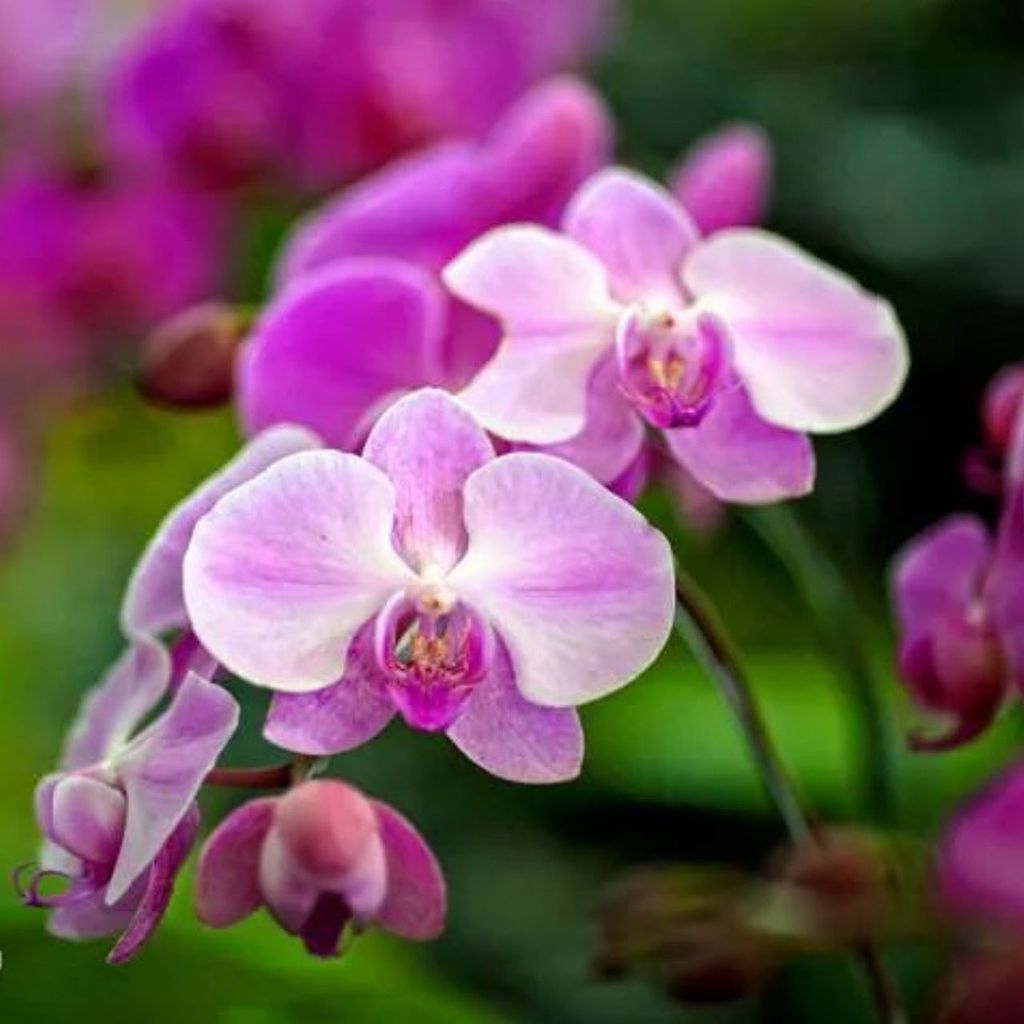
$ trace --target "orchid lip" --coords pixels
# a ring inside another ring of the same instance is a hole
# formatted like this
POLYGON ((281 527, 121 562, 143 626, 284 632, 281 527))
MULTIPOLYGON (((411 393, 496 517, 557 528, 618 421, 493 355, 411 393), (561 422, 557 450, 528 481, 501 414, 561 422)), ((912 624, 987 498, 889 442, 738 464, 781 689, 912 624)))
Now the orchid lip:
POLYGON ((648 424, 662 430, 699 426, 728 379, 729 353, 724 334, 712 318, 695 310, 652 309, 636 305, 628 310, 619 325, 616 342, 616 354, 622 392, 648 424))
POLYGON ((400 714, 412 727, 426 731, 444 731, 455 721, 476 686, 486 675, 493 659, 493 635, 490 628, 476 613, 460 602, 445 588, 430 583, 425 588, 410 595, 399 593, 388 602, 377 618, 374 641, 376 662, 386 678, 387 691, 400 714))

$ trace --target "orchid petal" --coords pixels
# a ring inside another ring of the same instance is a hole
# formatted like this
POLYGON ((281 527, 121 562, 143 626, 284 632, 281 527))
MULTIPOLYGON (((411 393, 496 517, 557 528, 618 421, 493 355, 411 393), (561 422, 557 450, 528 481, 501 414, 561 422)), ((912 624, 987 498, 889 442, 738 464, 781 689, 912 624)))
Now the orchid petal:
POLYGON ((721 318, 733 345, 735 366, 747 388, 756 411, 767 421, 789 429, 813 432, 836 432, 861 425, 876 416, 895 399, 903 385, 908 366, 907 342, 889 304, 861 289, 852 279, 830 268, 788 242, 759 230, 735 229, 718 233, 694 249, 684 264, 684 283, 700 305, 721 318))
POLYGON ((1000 638, 1011 676, 1018 689, 1024 689, 1024 484, 1017 482, 1012 485, 1004 501, 990 572, 985 589, 985 599, 990 609, 992 620, 1000 638))
POLYGON ((597 256, 607 270, 613 295, 622 303, 649 302, 678 306, 683 302, 680 286, 680 274, 684 258, 699 241, 699 233, 688 215, 667 191, 641 175, 619 168, 609 168, 593 176, 578 192, 565 214, 564 227, 566 233, 597 256))
POLYGON ((107 962, 111 964, 123 963, 135 956, 148 940, 162 919, 170 902, 178 873, 191 850, 199 828, 199 812, 194 803, 157 854, 150 868, 143 895, 128 926, 108 955, 107 962))
POLYGON ((507 651, 499 643, 491 673, 477 687, 447 735, 458 748, 477 765, 499 778, 521 783, 556 783, 570 780, 579 775, 583 757, 583 735, 577 712, 571 708, 546 708, 530 703, 519 693, 507 651))
POLYGON ((425 941, 436 937, 444 930, 446 914, 446 887, 440 867, 426 842, 406 819, 387 805, 371 800, 378 821, 379 833, 385 852, 387 872, 387 891, 384 902, 375 914, 375 924, 406 939, 425 941))
POLYGON ((223 928, 236 924, 258 909, 263 903, 259 879, 259 866, 263 842, 273 822, 276 798, 263 798, 250 801, 229 814, 207 839, 200 853, 196 878, 195 907, 198 920, 211 927, 223 928))
POLYGON ((565 707, 593 700, 628 683, 656 659, 670 632, 674 609, 674 571, 668 542, 636 511, 575 467, 549 456, 515 452, 488 463, 470 477, 464 490, 465 520, 470 540, 467 554, 447 578, 452 589, 487 616, 509 650, 519 690, 527 700, 546 706, 565 707))
POLYGON ((613 344, 615 307, 608 296, 605 270, 594 256, 572 241, 541 227, 519 225, 495 230, 475 242, 443 271, 445 283, 460 299, 503 320, 504 337, 495 356, 458 397, 486 428, 511 440, 542 444, 565 441, 584 428, 588 379, 603 350, 613 344))
POLYGON ((494 457, 493 447, 482 427, 444 391, 425 388, 397 402, 377 422, 366 442, 362 456, 383 471, 395 487, 396 499, 394 536, 396 546, 417 574, 429 568, 445 573, 465 551, 466 538, 462 515, 462 488, 469 474, 494 457))
POLYGON ((113 863, 122 841, 125 818, 125 799, 123 793, 105 782, 85 775, 72 774, 59 778, 53 789, 51 799, 51 822, 49 837, 70 853, 83 860, 101 864, 113 863))
POLYGON ((727 228, 753 226, 762 221, 770 185, 772 156, 769 142, 764 132, 754 125, 736 125, 714 133, 698 141, 671 177, 670 189, 696 223, 701 233, 707 235, 727 228))
POLYGON ((125 744, 136 728, 164 695, 170 682, 171 664, 165 649, 158 643, 141 635, 121 656, 108 672, 103 681, 86 695, 66 741, 60 764, 63 770, 72 770, 100 763, 125 744))
POLYGON ((182 593, 182 562, 196 522, 211 509, 222 496, 284 457, 302 451, 321 447, 320 441, 308 431, 295 426, 278 426, 254 437, 237 456, 171 512, 163 521, 138 562, 129 582, 121 612, 122 628, 129 637, 141 633, 153 636, 171 629, 179 629, 188 624, 182 593))
POLYGON ((386 690, 386 684, 375 658, 373 642, 374 623, 370 622, 354 640, 347 655, 344 675, 338 683, 310 693, 278 693, 274 695, 264 726, 263 736, 271 743, 286 750, 313 756, 327 756, 351 750, 367 742, 383 730, 395 714, 395 707, 386 690))
POLYGON ((193 627, 206 648, 230 670, 257 685, 293 692, 316 690, 335 682, 342 674, 348 649, 355 634, 392 594, 415 578, 391 545, 396 491, 381 471, 364 460, 332 450, 294 455, 227 496, 197 527, 184 563, 185 597, 193 627))
POLYGON ((127 799, 124 839, 108 886, 107 903, 113 906, 148 866, 182 821, 196 797, 204 779, 237 727, 239 706, 227 691, 192 674, 186 679, 165 714, 136 739, 129 750, 117 760, 116 770, 127 799))
POLYGON ((308 275, 272 302, 246 344, 240 366, 238 386, 242 420, 248 433, 281 422, 301 423, 316 431, 328 444, 345 449, 357 448, 379 407, 404 391, 440 379, 440 351, 446 316, 444 297, 428 272, 401 261, 382 259, 349 260, 308 275))
POLYGON ((581 433, 559 444, 544 446, 542 450, 547 454, 558 456, 580 467, 600 482, 609 485, 626 473, 639 457, 644 444, 645 434, 643 423, 621 392, 617 368, 613 358, 607 358, 602 360, 591 376, 588 387, 586 421, 581 433))
POLYGON ((762 419, 754 409, 743 387, 735 387, 718 393, 700 423, 695 426, 666 431, 665 436, 673 455, 697 482, 722 501, 751 504, 769 503, 803 496, 812 491, 815 473, 815 459, 812 447, 806 435, 774 426, 762 419))

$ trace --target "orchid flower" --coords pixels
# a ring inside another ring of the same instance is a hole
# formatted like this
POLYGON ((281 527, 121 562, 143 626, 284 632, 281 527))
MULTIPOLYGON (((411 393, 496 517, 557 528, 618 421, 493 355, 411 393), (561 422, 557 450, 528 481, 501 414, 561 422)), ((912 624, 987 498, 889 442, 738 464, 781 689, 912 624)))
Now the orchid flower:
MULTIPOLYGON (((437 278, 443 266, 480 232, 515 219, 555 224, 576 187, 607 160, 611 128, 600 100, 583 84, 566 78, 541 86, 523 98, 495 126, 483 142, 449 142, 408 158, 360 183, 309 216, 287 242, 276 273, 280 291, 264 311, 242 351, 236 379, 242 425, 249 433, 283 422, 302 423, 314 429, 329 445, 357 450, 376 416, 400 394, 428 384, 460 389, 492 355, 500 335, 494 321, 445 296, 437 278)), ((626 466, 612 465, 613 477, 626 466)))
POLYGON ((588 393, 610 372, 618 387, 602 401, 617 401, 630 412, 624 420, 660 429, 675 458, 720 499, 758 504, 807 493, 813 484, 814 460, 807 432, 837 432, 861 425, 882 411, 902 388, 908 361, 904 337, 890 306, 787 242, 760 230, 727 229, 702 240, 690 216, 667 192, 638 174, 611 168, 588 180, 569 206, 561 234, 538 226, 517 225, 496 229, 469 246, 444 272, 444 281, 456 296, 503 321, 503 340, 495 356, 458 397, 489 431, 511 441, 551 446, 580 436, 588 425, 588 393))
POLYGON ((387 805, 368 799, 350 786, 334 779, 305 782, 280 797, 253 800, 232 812, 209 837, 201 853, 197 878, 196 907, 199 920, 217 929, 236 924, 264 905, 286 932, 300 937, 309 952, 319 956, 336 956, 347 925, 359 931, 374 925, 403 937, 421 941, 436 937, 443 930, 446 910, 445 885, 440 869, 426 842, 404 818, 387 805))
POLYGON ((43 779, 36 790, 37 820, 46 840, 39 868, 31 875, 23 895, 26 904, 51 908, 50 930, 60 937, 82 939, 122 932, 108 959, 116 963, 132 957, 151 935, 166 910, 176 876, 194 840, 199 823, 195 799, 204 778, 237 727, 238 705, 226 691, 191 673, 161 716, 142 729, 142 723, 168 693, 172 668, 166 652, 154 642, 140 639, 123 654, 102 683, 87 696, 66 745, 59 772, 43 779), (40 892, 45 878, 65 878, 68 888, 56 896, 40 892))
POLYGON ((557 781, 578 773, 583 742, 574 706, 621 688, 651 663, 667 640, 674 608, 673 568, 668 544, 638 513, 570 464, 543 454, 518 453, 497 457, 484 431, 444 392, 424 389, 397 402, 375 423, 361 457, 332 450, 301 453, 282 460, 225 496, 196 526, 184 562, 184 594, 189 620, 201 643, 236 676, 278 691, 264 733, 274 744, 304 753, 321 754, 350 749, 372 738, 398 711, 411 726, 445 733, 469 757, 498 776, 525 781, 557 781))

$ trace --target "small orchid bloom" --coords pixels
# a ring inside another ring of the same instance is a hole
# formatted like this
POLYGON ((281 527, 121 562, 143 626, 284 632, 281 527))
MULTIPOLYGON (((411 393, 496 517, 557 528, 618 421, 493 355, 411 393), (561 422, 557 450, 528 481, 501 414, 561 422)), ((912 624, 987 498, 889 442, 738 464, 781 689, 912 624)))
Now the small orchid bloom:
POLYGON ((172 667, 164 650, 152 641, 140 640, 127 650, 100 685, 88 695, 66 745, 59 773, 44 778, 36 790, 37 820, 46 840, 41 863, 28 882, 24 895, 25 904, 52 908, 49 929, 60 938, 87 939, 122 932, 107 960, 118 963, 135 955, 160 922, 171 896, 174 880, 194 840, 199 823, 195 798, 204 779, 236 728, 238 705, 226 691, 192 674, 186 679, 163 714, 140 731, 140 726, 168 692, 172 667), (48 896, 39 891, 44 879, 61 876, 69 884, 63 893, 48 896))
POLYGON ((707 236, 717 231, 729 228, 755 226, 763 220, 771 183, 771 148, 765 133, 754 125, 734 125, 716 132, 698 141, 669 178, 669 188, 693 220, 702 235, 707 236))
MULTIPOLYGON (((500 335, 496 322, 445 295, 436 279, 445 264, 482 232, 511 220, 555 224, 577 186, 608 159, 611 131, 608 115, 594 91, 573 79, 559 79, 534 89, 506 114, 482 143, 467 141, 444 144, 407 159, 343 193, 307 218, 286 245, 276 275, 281 290, 262 315, 242 351, 237 376, 237 397, 243 426, 249 433, 283 421, 307 424, 333 446, 354 451, 377 415, 401 394, 427 384, 461 389, 493 354, 500 335)), ((639 425, 602 396, 616 384, 611 376, 595 385, 593 428, 562 456, 572 458, 603 482, 615 481, 637 460, 643 437, 639 425)))
POLYGON ((951 729, 937 737, 911 736, 911 743, 918 749, 942 750, 967 742, 983 731, 994 718, 1010 688, 1024 685, 1024 585, 1024 493, 1017 487, 1007 503, 995 545, 981 521, 969 516, 951 516, 913 541, 896 559, 893 577, 893 601, 902 634, 897 667, 913 698, 925 711, 951 719, 951 729))
POLYGON ((982 400, 981 411, 984 445, 968 450, 964 462, 964 471, 968 485, 981 492, 996 495, 1003 494, 1008 482, 1024 477, 1024 415, 1020 415, 1024 407, 1024 364, 1010 364, 997 373, 986 388, 982 400))
POLYGON ((503 321, 503 340, 496 354, 459 397, 492 433, 512 441, 546 446, 576 438, 586 429, 588 389, 605 363, 612 363, 621 402, 628 405, 634 417, 662 431, 676 459, 720 499, 757 504, 806 493, 812 487, 814 463, 807 432, 835 432, 859 426, 881 412, 899 393, 908 367, 905 340, 890 306, 787 242, 759 230, 726 230, 703 240, 685 210, 659 186, 631 172, 613 169, 596 174, 577 194, 564 218, 564 234, 525 224, 499 228, 475 242, 444 271, 444 281, 459 298, 503 321))
POLYGON ((254 800, 237 809, 210 835, 200 855, 195 902, 198 919, 214 928, 230 927, 264 906, 285 931, 300 938, 309 952, 320 957, 337 956, 348 925, 359 933, 372 925, 411 940, 425 941, 437 937, 444 928, 446 909, 445 886, 441 871, 429 847, 413 826, 389 806, 368 799, 346 783, 332 779, 305 782, 280 797, 254 800))
POLYGON ((941 906, 952 915, 982 922, 1002 924, 1017 932, 1024 931, 1024 878, 1019 869, 1024 852, 1024 765, 1017 762, 954 815, 939 843, 935 866, 936 887, 941 906))
POLYGON ((494 774, 521 781, 550 782, 575 776, 582 756, 582 737, 575 706, 622 687, 651 663, 669 636, 674 606, 673 569, 668 543, 637 512, 570 464, 549 456, 518 452, 496 458, 485 432, 446 393, 425 389, 402 399, 377 420, 360 457, 327 449, 288 457, 222 499, 197 525, 184 562, 184 595, 190 621, 202 644, 235 675, 278 691, 265 728, 267 739, 280 746, 312 755, 351 749, 376 735, 397 712, 414 728, 444 732, 467 756, 494 774))

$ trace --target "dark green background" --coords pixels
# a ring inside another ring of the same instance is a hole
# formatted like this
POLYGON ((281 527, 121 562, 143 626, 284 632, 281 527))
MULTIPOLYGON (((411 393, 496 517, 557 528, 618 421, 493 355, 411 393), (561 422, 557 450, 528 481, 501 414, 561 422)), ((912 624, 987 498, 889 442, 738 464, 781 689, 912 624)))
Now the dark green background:
MULTIPOLYGON (((905 716, 890 670, 891 640, 884 609, 884 570, 894 547, 921 526, 954 507, 986 509, 958 484, 959 453, 976 434, 976 400, 986 377, 1020 351, 1024 269, 1024 38, 1019 3, 990 0, 638 0, 626 7, 609 53, 594 73, 621 122, 621 158, 659 175, 694 137, 726 119, 762 122, 777 146, 778 173, 771 225, 893 299, 905 322, 915 361, 902 402, 858 436, 821 441, 820 487, 796 512, 852 580, 868 625, 850 623, 870 653, 897 739, 905 716)), ((104 945, 62 945, 44 935, 42 915, 19 907, 10 889, 0 890, 0 1011, 14 1021, 191 1021, 257 1024, 295 1021, 640 1024, 687 1020, 855 1023, 869 1019, 857 982, 846 963, 824 960, 797 965, 763 998, 723 1011, 683 1011, 638 981, 609 987, 590 981, 591 911, 600 888, 627 865, 676 859, 756 864, 781 837, 717 696, 675 645, 644 679, 585 712, 589 757, 580 782, 550 790, 511 787, 486 777, 436 739, 393 726, 381 740, 332 767, 405 810, 429 835, 446 867, 451 889, 451 924, 445 939, 425 949, 371 936, 339 962, 314 962, 261 917, 225 934, 201 930, 190 918, 187 876, 164 930, 136 962, 116 970, 103 966, 104 945)), ((116 608, 127 571, 162 512, 231 453, 236 437, 228 414, 178 417, 143 409, 124 382, 56 425, 47 445, 36 518, 0 572, 0 860, 13 866, 36 848, 29 801, 34 780, 50 766, 78 699, 117 651, 116 608)), ((657 496, 649 507, 674 533, 682 559, 714 594, 742 647, 782 749, 809 801, 834 820, 865 816, 865 788, 853 711, 785 572, 741 520, 707 543, 682 536, 657 496)), ((1017 748, 1021 729, 1014 711, 988 739, 954 756, 896 759, 897 825, 927 838, 956 799, 1017 748)), ((254 295, 282 224, 278 211, 254 212, 237 250, 241 294, 254 295)), ((889 951, 913 1005, 924 1006, 935 958, 924 946, 889 951)), ((259 762, 259 694, 245 692, 249 726, 231 754, 236 762, 259 762)))

